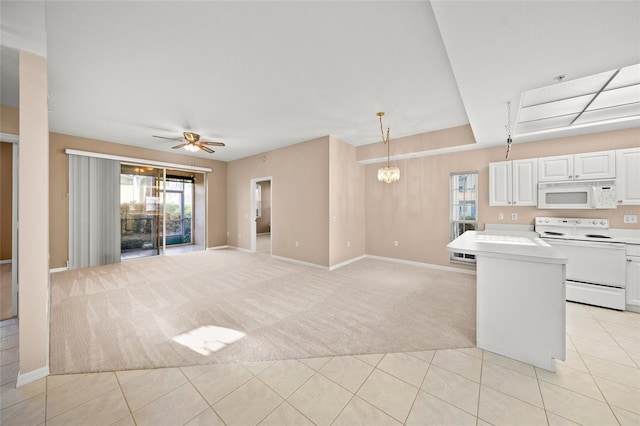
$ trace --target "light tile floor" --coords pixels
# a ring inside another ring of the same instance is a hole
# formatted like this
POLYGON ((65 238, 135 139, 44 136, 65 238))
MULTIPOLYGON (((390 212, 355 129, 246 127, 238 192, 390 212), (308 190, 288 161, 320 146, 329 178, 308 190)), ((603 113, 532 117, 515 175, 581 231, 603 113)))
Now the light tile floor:
POLYGON ((2 380, 0 403, 2 425, 275 425, 483 425, 573 425, 640 425, 640 314, 620 312, 567 302, 567 361, 558 363, 555 374, 475 348, 403 353, 345 356, 292 360, 51 376, 16 389, 18 351, 17 320, 0 322, 0 376, 2 380))

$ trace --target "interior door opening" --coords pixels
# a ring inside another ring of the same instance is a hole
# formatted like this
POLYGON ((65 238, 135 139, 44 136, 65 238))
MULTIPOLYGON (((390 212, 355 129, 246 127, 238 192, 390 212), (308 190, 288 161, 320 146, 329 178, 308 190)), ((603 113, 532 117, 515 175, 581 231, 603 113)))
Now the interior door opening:
POLYGON ((265 177, 267 178, 251 179, 251 210, 253 213, 253 219, 251 222, 251 252, 270 255, 272 254, 273 237, 272 206, 272 177, 265 177))

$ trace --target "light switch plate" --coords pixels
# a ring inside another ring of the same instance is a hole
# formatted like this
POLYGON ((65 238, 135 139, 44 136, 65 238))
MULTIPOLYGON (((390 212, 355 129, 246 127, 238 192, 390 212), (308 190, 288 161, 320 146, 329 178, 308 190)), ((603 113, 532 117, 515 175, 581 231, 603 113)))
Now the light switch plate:
POLYGON ((639 223, 637 221, 637 215, 624 215, 624 223, 631 224, 639 223))

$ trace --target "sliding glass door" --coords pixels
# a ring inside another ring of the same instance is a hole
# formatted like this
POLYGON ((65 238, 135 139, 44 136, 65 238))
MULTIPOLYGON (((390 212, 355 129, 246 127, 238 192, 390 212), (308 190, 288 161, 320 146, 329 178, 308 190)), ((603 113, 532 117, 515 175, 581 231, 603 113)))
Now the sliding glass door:
POLYGON ((165 169, 121 164, 120 190, 121 254, 122 259, 126 259, 158 255, 163 246, 164 213, 162 185, 165 169))
POLYGON ((164 186, 165 190, 165 209, 166 231, 166 246, 174 245, 192 244, 192 228, 194 188, 194 178, 174 175, 167 175, 164 186))

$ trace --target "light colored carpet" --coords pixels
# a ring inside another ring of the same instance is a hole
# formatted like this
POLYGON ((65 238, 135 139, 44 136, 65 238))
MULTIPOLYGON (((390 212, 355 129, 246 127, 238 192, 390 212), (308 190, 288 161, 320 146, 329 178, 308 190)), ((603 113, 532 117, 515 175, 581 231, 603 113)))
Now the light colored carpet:
POLYGON ((50 366, 52 374, 115 370, 357 354, 415 351, 475 346, 475 276, 369 259, 359 261, 332 272, 273 259, 264 254, 251 254, 233 250, 218 250, 151 258, 53 274, 51 292, 51 339, 50 366))

